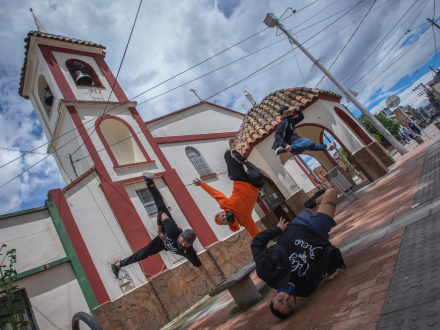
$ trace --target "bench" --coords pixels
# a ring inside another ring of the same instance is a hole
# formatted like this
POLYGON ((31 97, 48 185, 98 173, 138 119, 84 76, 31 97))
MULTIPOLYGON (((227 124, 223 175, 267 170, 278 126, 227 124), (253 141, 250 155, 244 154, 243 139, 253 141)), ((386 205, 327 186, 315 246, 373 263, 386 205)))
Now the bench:
POLYGON ((235 302, 240 309, 245 308, 259 301, 262 297, 256 286, 250 277, 251 274, 256 268, 255 262, 252 262, 246 266, 232 276, 209 293, 209 296, 214 296, 220 293, 225 290, 229 290, 230 293, 235 302))

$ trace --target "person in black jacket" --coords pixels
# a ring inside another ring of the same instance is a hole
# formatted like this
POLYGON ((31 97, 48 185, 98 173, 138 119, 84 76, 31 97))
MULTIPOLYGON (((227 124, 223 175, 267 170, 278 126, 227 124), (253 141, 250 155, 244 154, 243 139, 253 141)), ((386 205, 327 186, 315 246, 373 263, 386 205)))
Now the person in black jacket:
POLYGON ((155 174, 146 172, 142 174, 157 207, 158 212, 157 219, 158 235, 146 246, 125 259, 110 265, 110 269, 114 277, 118 278, 119 271, 120 267, 123 267, 145 259, 162 251, 168 251, 186 258, 196 267, 198 268, 206 280, 216 287, 220 284, 215 281, 202 264, 195 250, 192 245, 196 239, 196 233, 191 229, 187 229, 183 231, 176 224, 166 206, 162 196, 156 187, 153 180, 155 174))
POLYGON ((286 152, 290 152, 294 155, 300 154, 307 150, 312 151, 322 151, 326 149, 326 145, 317 145, 311 140, 306 138, 302 138, 298 136, 295 130, 295 126, 305 118, 299 107, 292 107, 282 106, 278 111, 282 117, 280 122, 277 126, 275 134, 275 140, 272 149, 275 150, 275 154, 279 155, 286 152), (293 117, 293 112, 297 113, 297 117, 293 117))
POLYGON ((282 319, 286 318, 293 312, 296 301, 296 296, 307 297, 314 291, 326 276, 330 279, 337 275, 337 268, 345 268, 345 264, 340 251, 329 243, 329 232, 336 223, 333 218, 336 208, 337 191, 333 189, 319 191, 305 203, 306 208, 290 224, 282 217, 277 227, 266 230, 255 236, 251 244, 251 249, 256 265, 257 275, 271 287, 276 290, 270 304, 270 309, 275 316, 282 319), (267 249, 267 244, 280 234, 278 242, 267 249))

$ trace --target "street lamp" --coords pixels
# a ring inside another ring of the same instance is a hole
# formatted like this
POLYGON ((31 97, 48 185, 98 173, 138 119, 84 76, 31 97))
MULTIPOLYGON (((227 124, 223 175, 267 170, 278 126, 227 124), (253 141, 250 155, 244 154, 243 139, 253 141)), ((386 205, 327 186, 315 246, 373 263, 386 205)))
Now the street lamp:
MULTIPOLYGON (((395 149, 403 156, 407 151, 394 137, 363 105, 355 96, 320 63, 304 46, 295 39, 289 31, 285 29, 283 25, 280 23, 278 18, 272 13, 268 13, 265 18, 264 23, 270 28, 277 27, 288 36, 289 39, 308 57, 341 91, 345 94, 347 99, 352 101, 352 102, 361 112, 376 128, 395 149)), ((295 10, 292 11, 295 13, 295 10)))

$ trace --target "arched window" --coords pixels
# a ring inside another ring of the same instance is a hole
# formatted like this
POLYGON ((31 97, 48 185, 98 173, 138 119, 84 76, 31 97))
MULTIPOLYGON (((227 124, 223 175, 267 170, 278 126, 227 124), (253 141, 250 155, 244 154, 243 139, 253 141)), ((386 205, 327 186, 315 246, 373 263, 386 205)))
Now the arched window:
POLYGON ((66 66, 69 71, 76 86, 81 87, 103 87, 103 86, 98 76, 92 67, 92 66, 85 62, 77 59, 70 59, 66 61, 66 66))
POLYGON ((196 149, 190 147, 186 147, 185 152, 186 150, 186 154, 191 162, 193 164, 200 176, 208 175, 212 173, 208 166, 197 150, 194 150, 196 149))
POLYGON ((116 158, 118 165, 122 165, 138 163, 147 161, 138 144, 127 127, 119 120, 109 118, 104 120, 100 125, 100 129, 115 158, 116 158))
POLYGON ((52 108, 53 100, 54 102, 54 97, 44 76, 41 74, 38 79, 38 95, 40 99, 41 103, 46 111, 47 116, 50 117, 50 113, 52 108))

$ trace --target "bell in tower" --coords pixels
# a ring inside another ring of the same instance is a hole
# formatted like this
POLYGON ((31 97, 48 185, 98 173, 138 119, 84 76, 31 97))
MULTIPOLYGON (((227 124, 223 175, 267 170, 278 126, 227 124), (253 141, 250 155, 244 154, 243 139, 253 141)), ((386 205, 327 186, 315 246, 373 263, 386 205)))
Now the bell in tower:
POLYGON ((54 97, 49 87, 50 86, 47 86, 44 100, 45 105, 51 107, 54 99, 54 97))
POLYGON ((78 86, 92 86, 93 82, 93 80, 90 75, 88 71, 84 70, 84 66, 85 65, 80 62, 76 61, 74 63, 75 69, 74 73, 75 83, 78 86))

